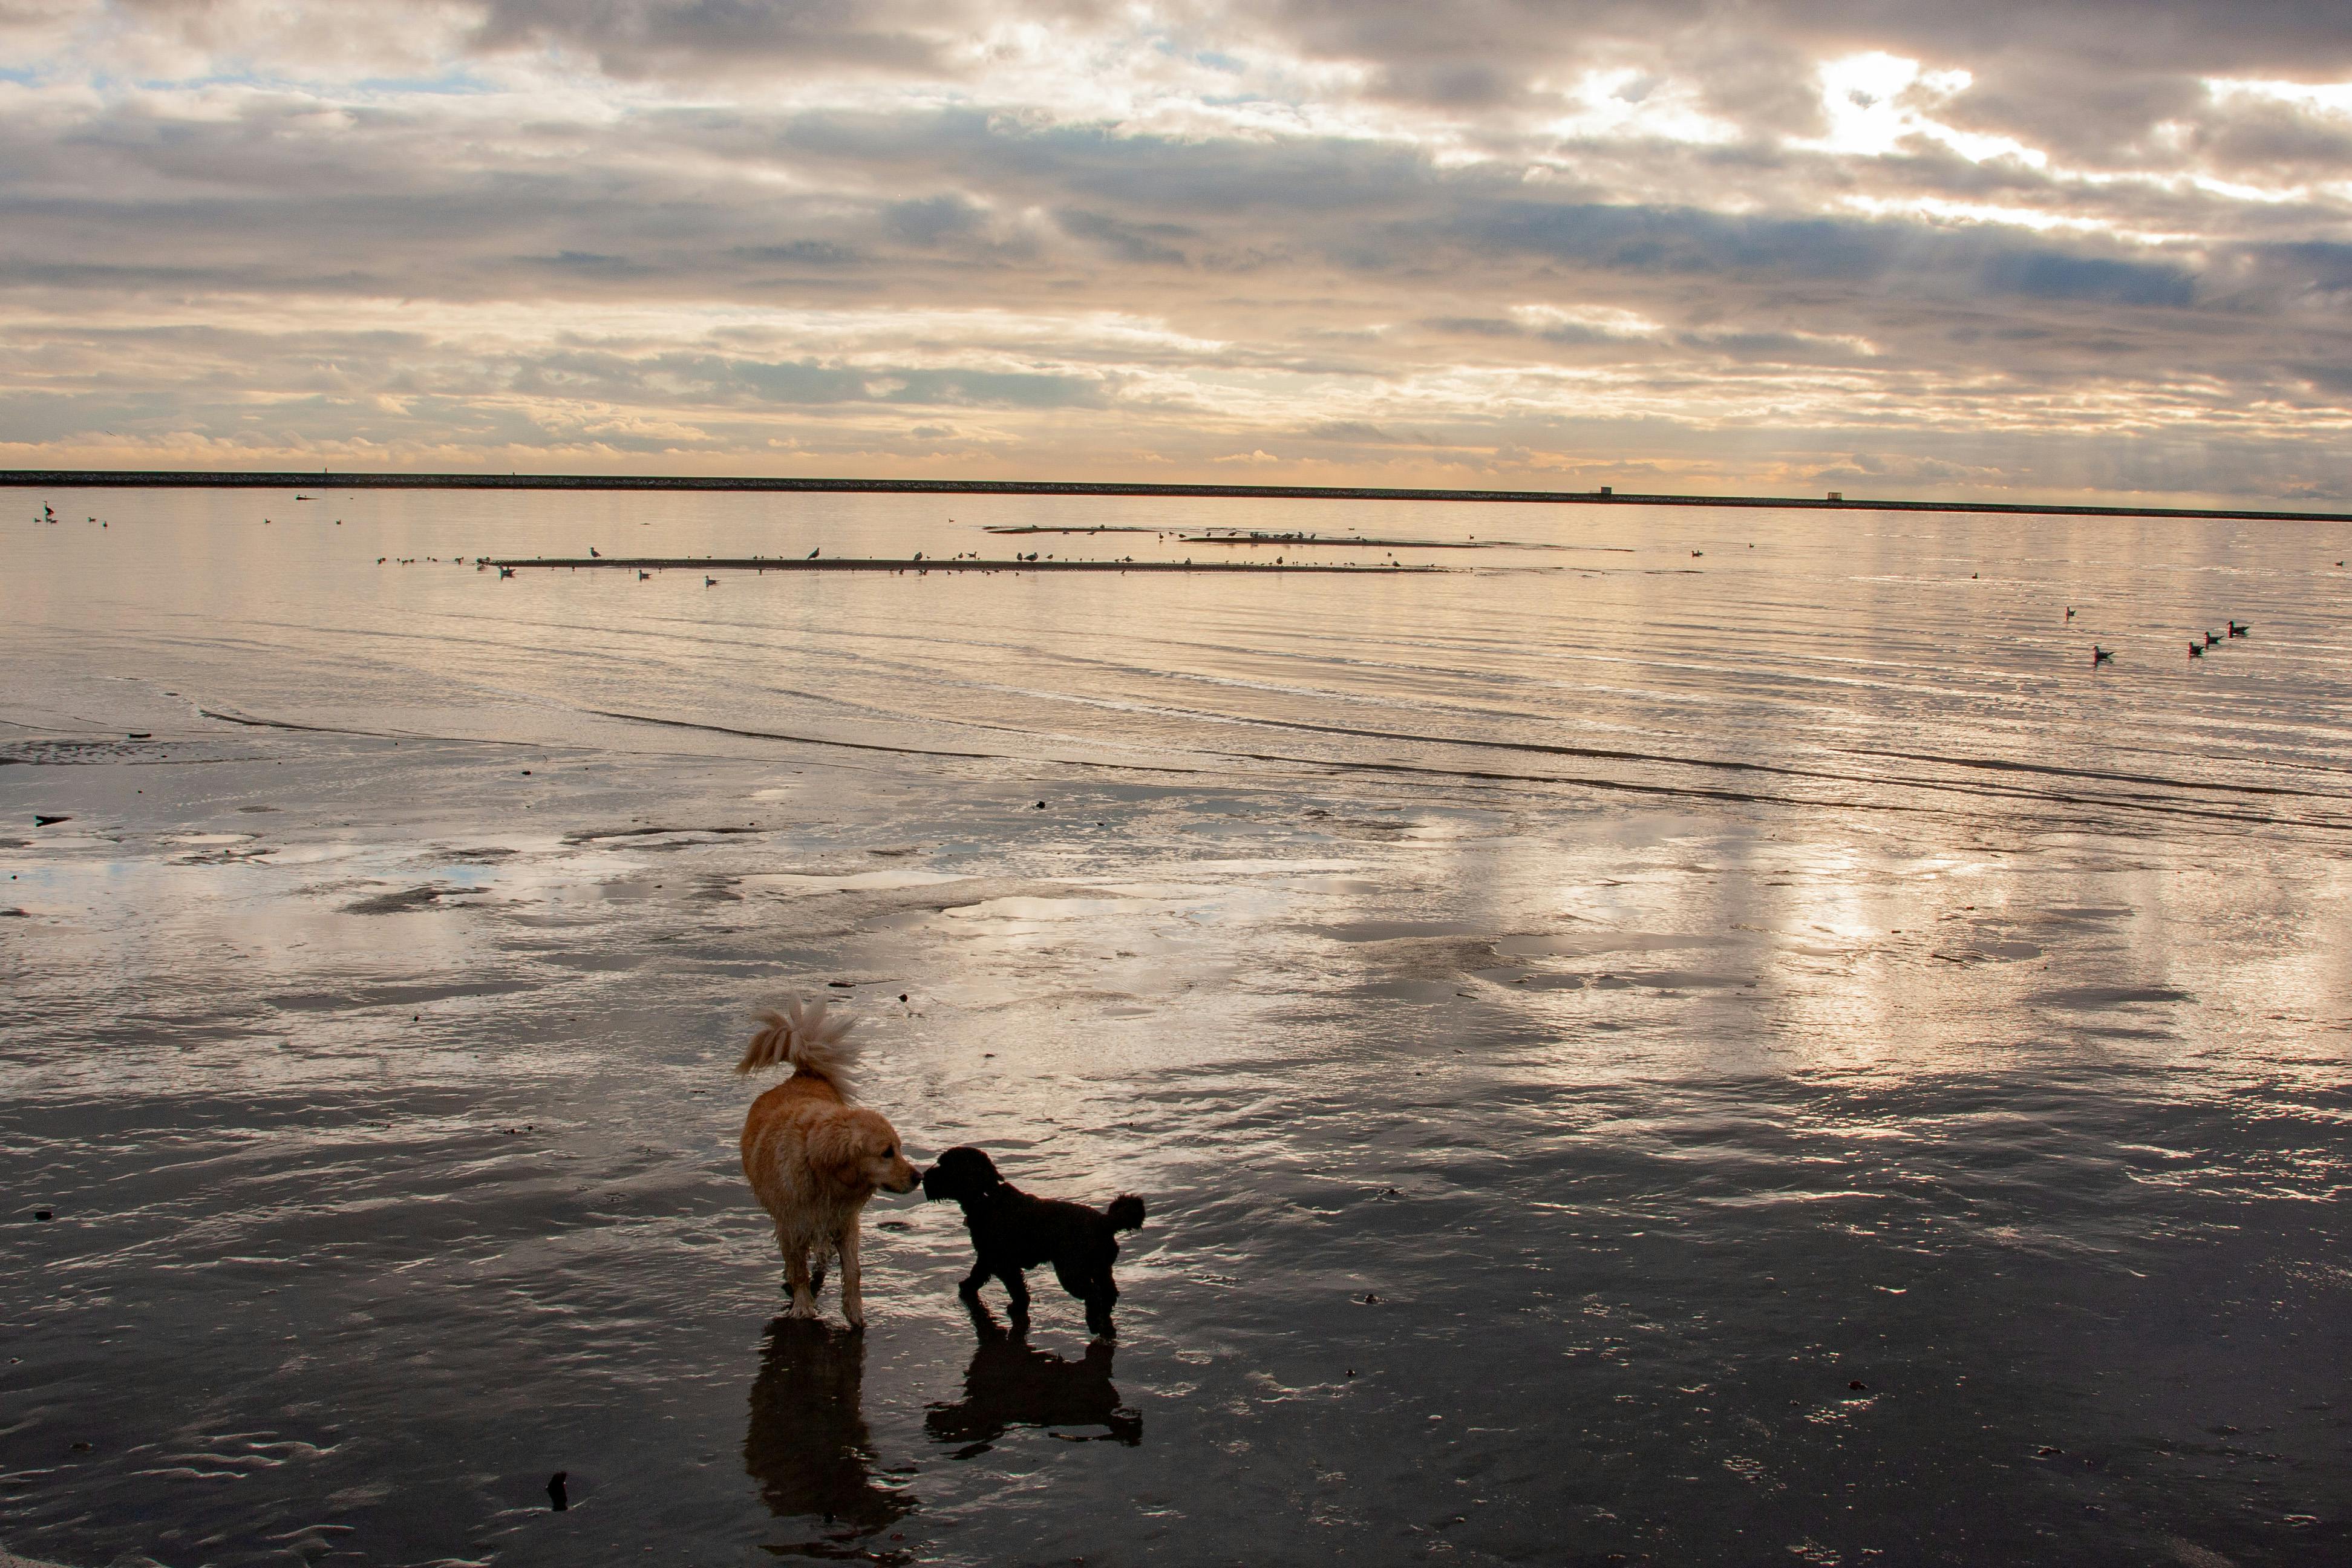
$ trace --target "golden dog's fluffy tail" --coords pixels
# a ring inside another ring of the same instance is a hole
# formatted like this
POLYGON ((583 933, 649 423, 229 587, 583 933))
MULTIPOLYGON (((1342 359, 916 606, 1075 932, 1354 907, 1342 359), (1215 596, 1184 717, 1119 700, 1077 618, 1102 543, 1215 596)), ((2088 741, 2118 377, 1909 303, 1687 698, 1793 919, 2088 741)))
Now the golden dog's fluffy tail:
POLYGON ((781 1011, 766 1010, 757 1016, 763 1027, 754 1036, 735 1069, 740 1075, 787 1064, 796 1072, 824 1079, 847 1100, 852 1090, 848 1074, 857 1059, 857 1047, 845 1041, 854 1021, 846 1016, 829 1016, 827 1004, 822 1001, 810 1005, 795 1000, 781 1011))

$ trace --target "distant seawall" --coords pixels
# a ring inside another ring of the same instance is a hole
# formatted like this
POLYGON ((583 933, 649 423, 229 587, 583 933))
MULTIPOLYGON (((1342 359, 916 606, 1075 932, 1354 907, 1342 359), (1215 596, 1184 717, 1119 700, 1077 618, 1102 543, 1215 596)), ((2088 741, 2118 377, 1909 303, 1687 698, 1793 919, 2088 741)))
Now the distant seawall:
POLYGON ((2352 514, 2260 509, 2210 509, 1576 491, 1055 481, 565 475, 427 474, 0 469, 0 487, 301 489, 452 489, 847 493, 1229 500, 1431 501, 1525 504, 1725 508, 2329 522, 2352 522, 2352 514))

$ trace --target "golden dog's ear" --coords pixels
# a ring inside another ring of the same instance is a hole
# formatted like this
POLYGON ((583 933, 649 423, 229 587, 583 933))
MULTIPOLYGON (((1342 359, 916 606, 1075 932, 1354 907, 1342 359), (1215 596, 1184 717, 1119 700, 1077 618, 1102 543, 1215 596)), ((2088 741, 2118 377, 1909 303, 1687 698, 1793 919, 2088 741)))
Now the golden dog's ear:
POLYGON ((875 1140, 871 1130, 845 1118, 830 1121, 809 1136, 807 1156, 810 1166, 845 1188, 866 1185, 862 1167, 865 1158, 879 1151, 879 1144, 868 1149, 875 1140))

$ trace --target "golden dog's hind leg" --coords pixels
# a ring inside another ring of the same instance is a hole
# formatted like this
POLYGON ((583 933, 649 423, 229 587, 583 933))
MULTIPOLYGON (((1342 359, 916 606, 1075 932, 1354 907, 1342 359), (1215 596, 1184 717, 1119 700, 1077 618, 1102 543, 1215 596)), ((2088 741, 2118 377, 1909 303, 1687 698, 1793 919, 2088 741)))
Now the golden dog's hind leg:
POLYGON ((862 1273, 859 1248, 858 1215, 852 1214, 838 1236, 837 1246, 841 1267, 841 1292, 845 1318, 853 1328, 862 1329, 866 1324, 862 1299, 862 1273))

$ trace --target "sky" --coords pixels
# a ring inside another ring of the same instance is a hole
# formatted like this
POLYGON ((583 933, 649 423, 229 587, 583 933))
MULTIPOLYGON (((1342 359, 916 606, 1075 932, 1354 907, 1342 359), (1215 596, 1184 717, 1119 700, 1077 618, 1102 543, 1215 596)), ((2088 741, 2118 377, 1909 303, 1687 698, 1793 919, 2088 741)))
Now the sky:
POLYGON ((1328 483, 2337 505, 2352 500, 2352 8, 2336 0, 0 0, 0 467, 289 468, 1328 483))

